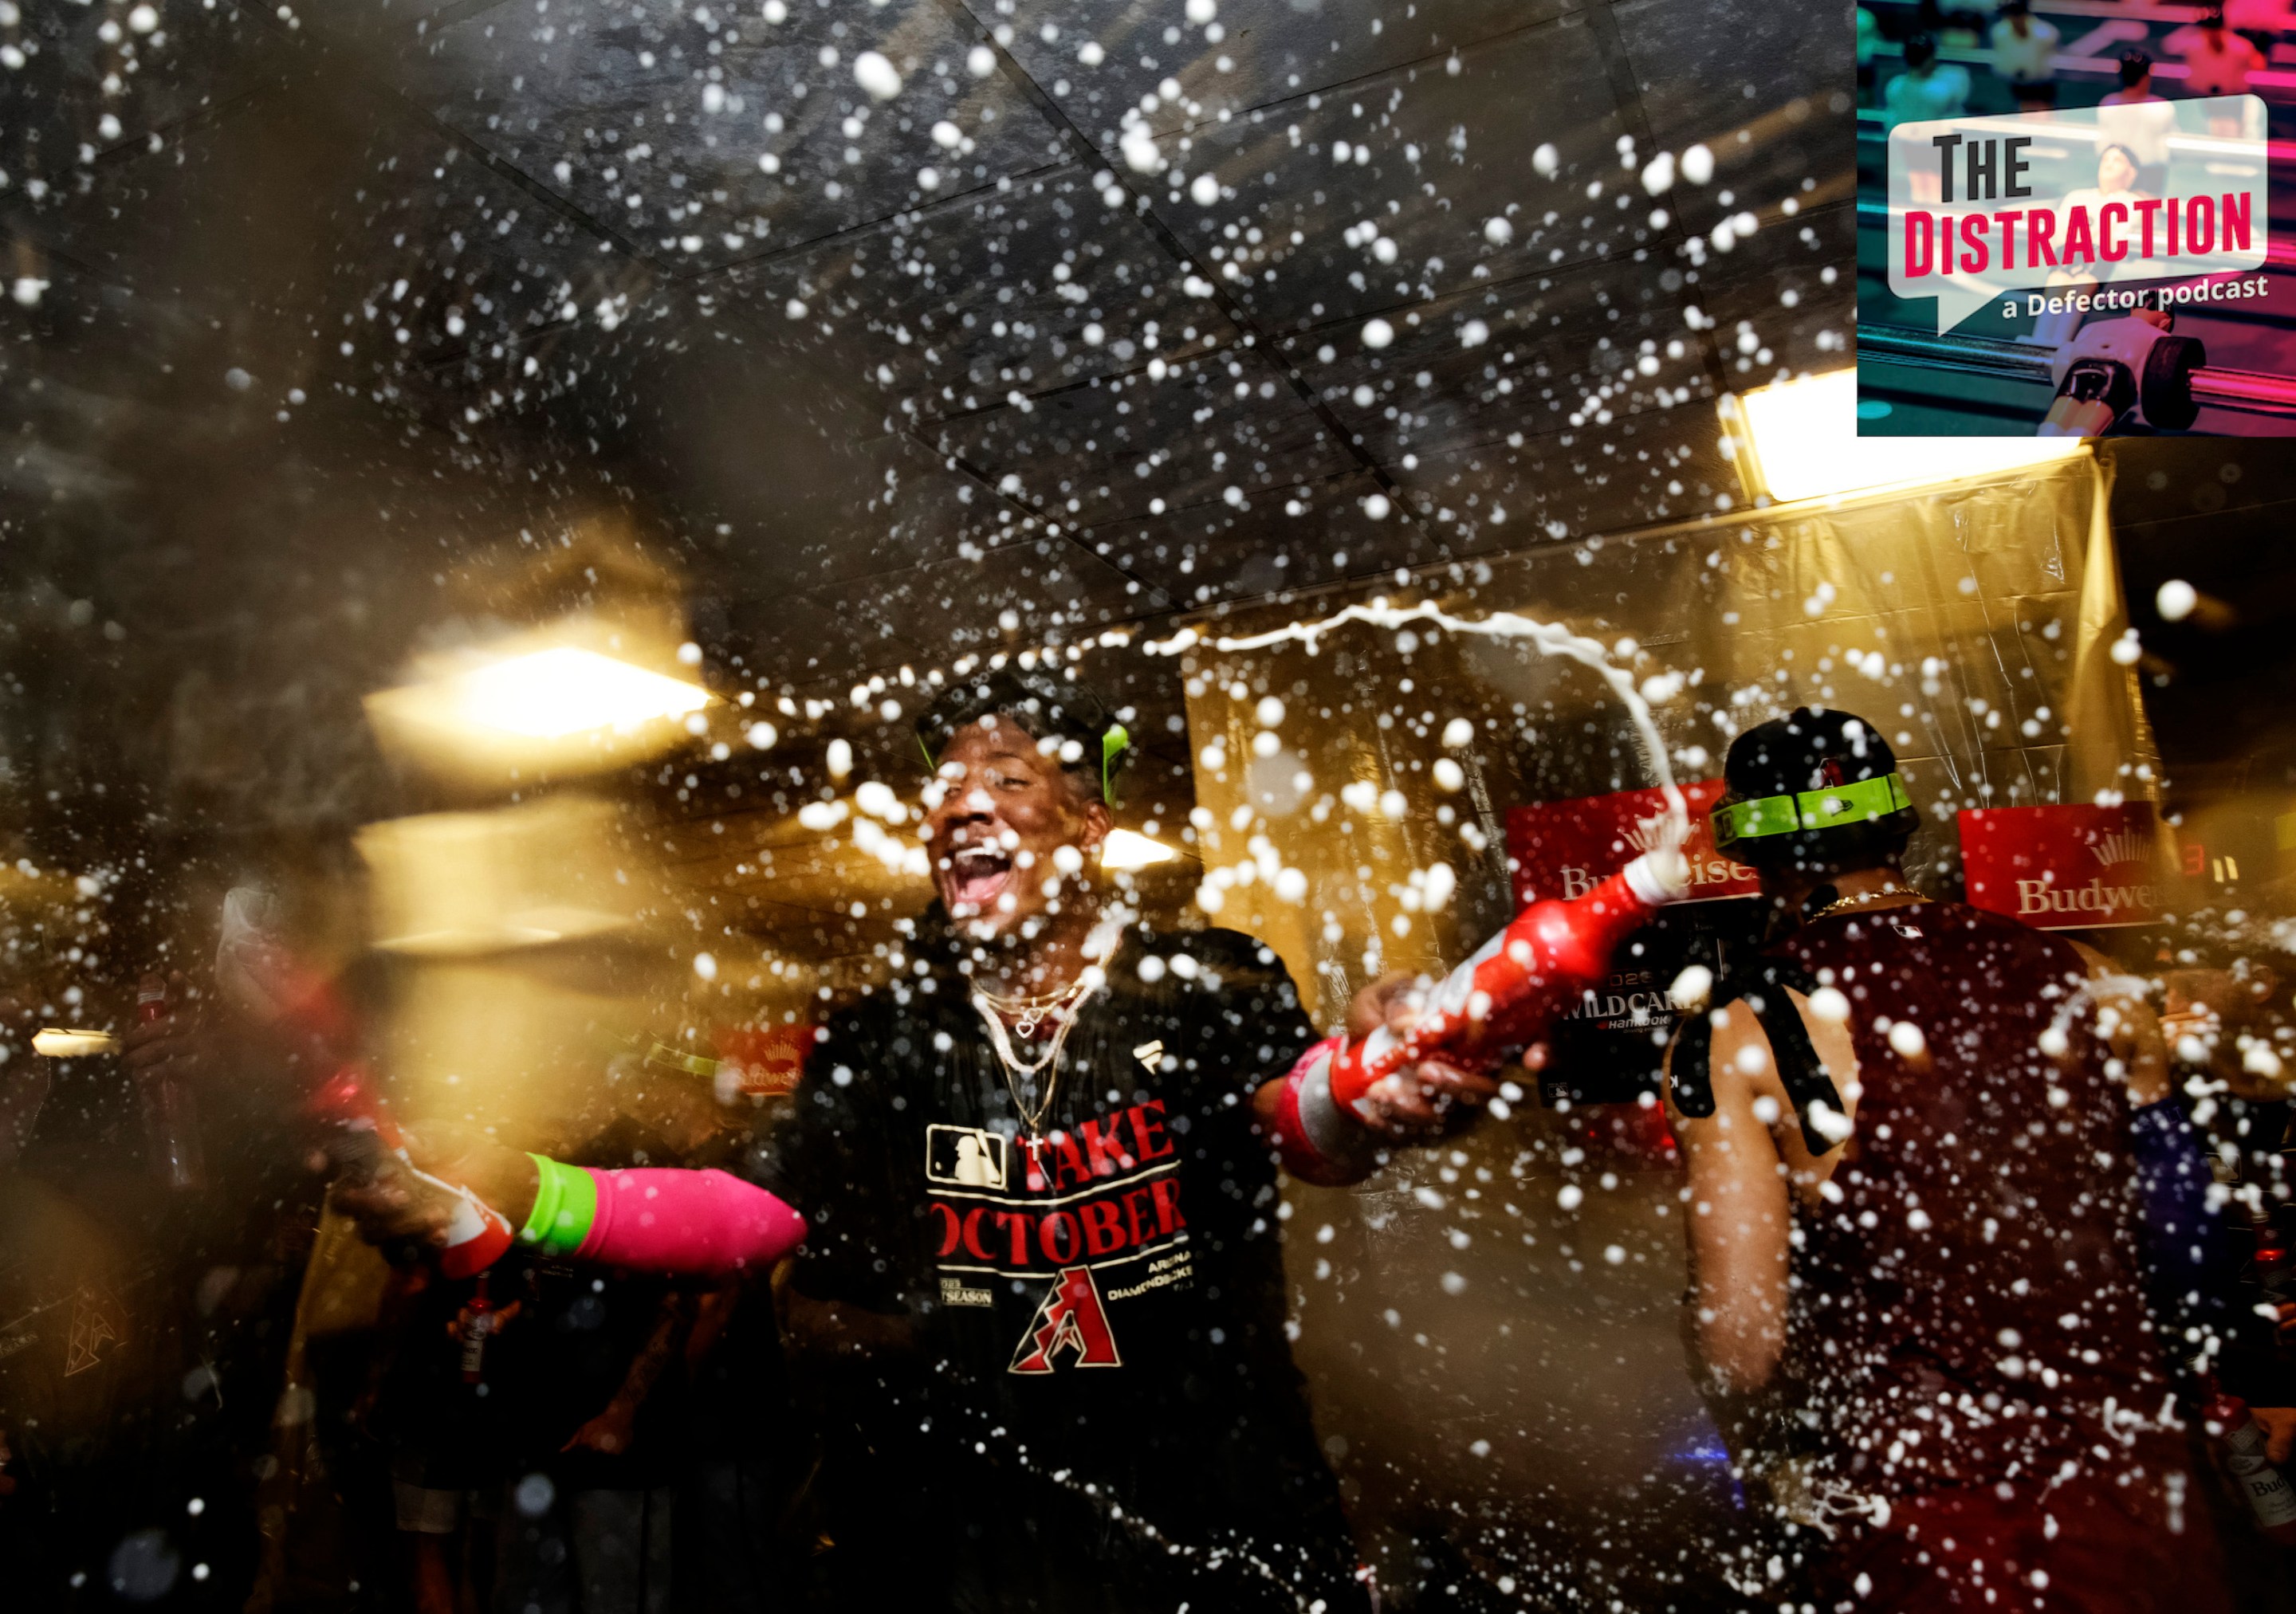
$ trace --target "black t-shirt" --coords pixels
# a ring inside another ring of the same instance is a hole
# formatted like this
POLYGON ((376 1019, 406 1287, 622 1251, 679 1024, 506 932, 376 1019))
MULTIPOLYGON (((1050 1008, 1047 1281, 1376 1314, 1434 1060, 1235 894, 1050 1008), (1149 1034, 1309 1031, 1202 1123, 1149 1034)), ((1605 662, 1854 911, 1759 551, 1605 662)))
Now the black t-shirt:
MULTIPOLYGON (((692 1389, 685 1401, 687 1422, 684 1441, 686 1455, 701 1461, 768 1461, 801 1472, 811 1435, 791 1396, 768 1274, 751 1270, 732 1283, 731 1308, 718 1336, 692 1371, 692 1389)), ((740 1172, 748 1144, 743 1134, 730 1131, 683 1158, 682 1165, 740 1172)), ((767 1106, 777 1115, 787 1109, 786 1098, 775 1098, 767 1106)))
POLYGON ((880 1435, 903 1439, 922 1486, 942 1498, 959 1607, 1170 1608, 1176 1584, 1196 1608, 1346 1604, 1353 1556, 1288 1348, 1274 1161, 1250 1109, 1255 1088, 1287 1070, 1316 1036, 1273 953, 1237 932, 1131 933, 1107 964, 1107 985, 1080 1006, 1040 1128, 1030 1134, 956 962, 964 953, 935 910, 922 921, 896 983, 836 1013, 811 1058, 788 1120, 754 1151, 751 1175, 808 1217, 795 1284, 805 1295, 907 1316, 917 1347, 906 1380, 897 1366, 868 1384, 901 1410, 877 1409, 880 1435))

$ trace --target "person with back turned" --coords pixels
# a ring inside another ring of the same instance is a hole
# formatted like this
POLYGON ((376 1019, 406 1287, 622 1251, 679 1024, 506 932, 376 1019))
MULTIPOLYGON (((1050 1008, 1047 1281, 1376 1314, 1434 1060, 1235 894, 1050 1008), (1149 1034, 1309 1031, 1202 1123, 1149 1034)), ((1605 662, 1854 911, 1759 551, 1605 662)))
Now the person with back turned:
POLYGON ((2123 1043, 2142 1006, 2118 1000, 2073 944, 1963 905, 1930 900, 1906 882, 1900 858, 1919 820, 1882 736, 1849 713, 1804 708, 1745 732, 1730 747, 1714 822, 1718 847, 1759 871, 1774 920, 1767 949, 1728 971, 1669 1051, 1669 1092, 1689 1164, 1693 1352, 1738 1457, 1767 1478, 1779 1512, 1816 1533, 1817 1607, 1836 1610, 2215 1610, 2218 1552, 2175 1415, 2170 1369, 2147 1315, 2143 1196, 2149 1160, 2196 1167, 2190 1135, 2153 1052, 2123 1043))

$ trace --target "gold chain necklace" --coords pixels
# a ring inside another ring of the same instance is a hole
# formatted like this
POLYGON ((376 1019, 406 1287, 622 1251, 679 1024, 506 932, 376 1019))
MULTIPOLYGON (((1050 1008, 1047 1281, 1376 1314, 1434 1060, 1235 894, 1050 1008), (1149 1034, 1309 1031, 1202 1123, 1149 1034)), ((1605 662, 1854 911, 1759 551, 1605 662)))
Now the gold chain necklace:
POLYGON ((1911 888, 1893 885, 1874 891, 1838 898, 1814 915, 1813 919, 1827 917, 1846 910, 1863 907, 1893 897, 1912 898, 1916 901, 1923 900, 1922 894, 1911 888))
MULTIPOLYGON (((1045 1053, 1032 1061, 1023 1061, 1014 1053, 1010 1036, 990 994, 976 987, 972 998, 986 1026, 992 1045, 1003 1066, 1005 1083, 1018 1117, 1029 1135, 1039 1135, 1056 1094, 1061 1069, 1060 1060, 1067 1037, 1079 1016, 1075 1012, 1084 994, 1078 992, 1066 1012, 1060 1013, 1057 1029, 1045 1053), (1039 1074, 1043 1075, 1042 1092, 1033 1110, 1021 1097, 1021 1082, 1025 1077, 1033 1086, 1039 1074)), ((1061 995, 1069 996, 1070 989, 1065 989, 1061 995)), ((1081 979, 1075 985, 1090 986, 1081 979)))
POLYGON ((982 1018, 1004 1070, 1005 1084, 1021 1122, 1031 1135, 1038 1135, 1054 1102, 1061 1070, 1060 1060, 1067 1037, 1079 1017, 1083 1003, 1106 982, 1103 966, 1113 956, 1130 915, 1120 908, 1106 916, 1084 944, 1085 966, 1075 979, 1052 993, 1000 997, 976 982, 971 987, 971 999, 982 1018), (1011 1013, 1022 1036, 1031 1036, 1047 1016, 1056 1017, 1059 1025, 1045 1053, 1031 1061, 1023 1061, 1015 1053, 1003 1019, 1011 1013), (1033 1082, 1041 1072, 1045 1088, 1033 1110, 1021 1098, 1021 1078, 1033 1082))
POLYGON ((1079 999, 1089 988, 1089 978, 1081 972, 1076 979, 1052 992, 1032 995, 1001 996, 976 985, 972 990, 976 998, 996 1011, 998 1015, 1012 1018, 1021 1037, 1030 1037, 1045 1019, 1063 1010, 1070 1003, 1079 999))

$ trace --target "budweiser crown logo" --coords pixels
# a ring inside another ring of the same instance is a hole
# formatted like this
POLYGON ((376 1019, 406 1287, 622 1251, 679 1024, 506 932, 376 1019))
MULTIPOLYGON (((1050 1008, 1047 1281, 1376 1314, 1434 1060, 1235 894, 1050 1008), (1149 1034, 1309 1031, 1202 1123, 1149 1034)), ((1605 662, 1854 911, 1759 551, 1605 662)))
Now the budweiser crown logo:
POLYGON ((2089 849, 2101 865, 2109 867, 2117 864, 2149 860, 2152 854, 2154 839, 2150 832, 2125 827, 2103 835, 2091 843, 2089 849))

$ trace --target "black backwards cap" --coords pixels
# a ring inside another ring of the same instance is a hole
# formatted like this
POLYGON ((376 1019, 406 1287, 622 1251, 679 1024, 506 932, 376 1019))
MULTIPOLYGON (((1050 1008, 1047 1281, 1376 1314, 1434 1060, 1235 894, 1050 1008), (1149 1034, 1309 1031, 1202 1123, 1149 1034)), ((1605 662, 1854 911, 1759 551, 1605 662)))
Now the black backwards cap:
POLYGON ((1725 764, 1725 791, 1710 814, 1717 848, 1742 862, 1771 863, 1799 860, 1817 865, 1896 848, 1920 824, 1891 749, 1878 732, 1854 713, 1806 707, 1745 731, 1731 743, 1725 764))
POLYGON ((1097 781, 1103 800, 1114 807, 1114 779, 1133 751, 1128 733, 1096 692, 1080 682, 1042 669, 1026 669, 1010 665, 956 679, 919 714, 914 725, 928 766, 938 767, 939 757, 959 729, 988 715, 1011 717, 1037 740, 1074 741, 1079 749, 1076 758, 1060 759, 1064 769, 1097 781))

